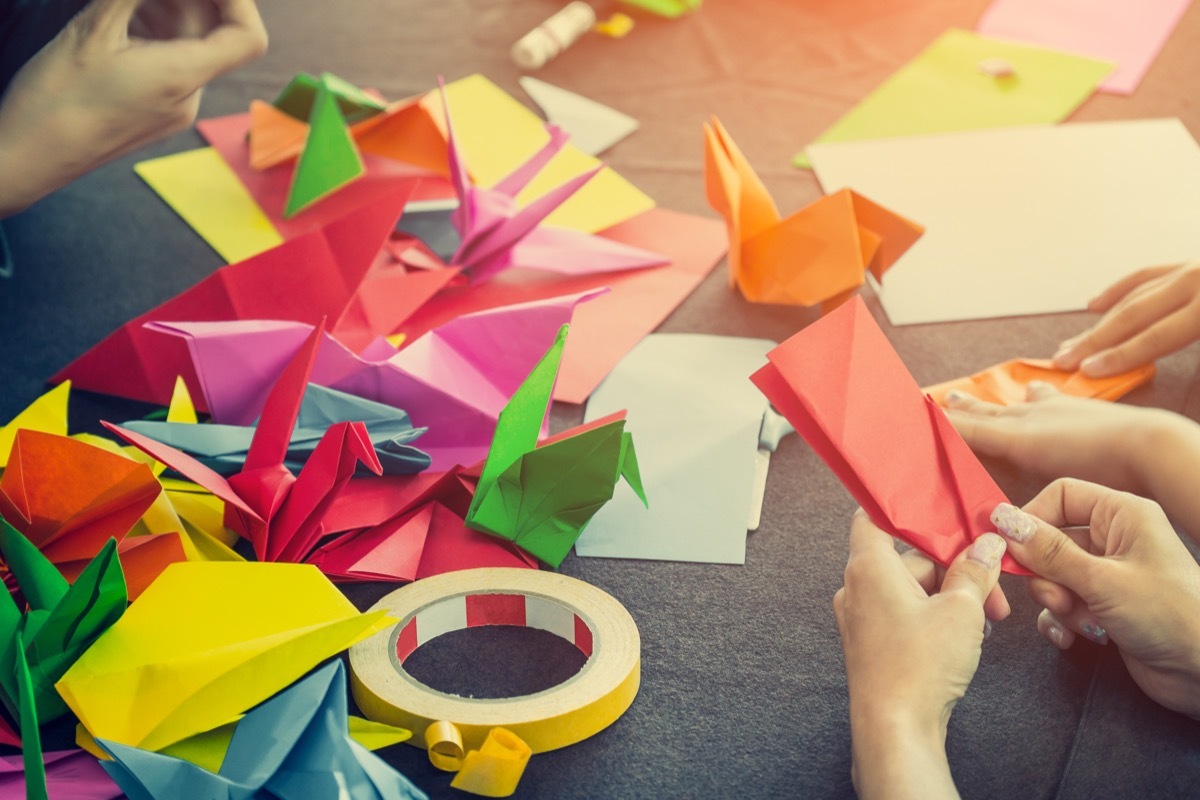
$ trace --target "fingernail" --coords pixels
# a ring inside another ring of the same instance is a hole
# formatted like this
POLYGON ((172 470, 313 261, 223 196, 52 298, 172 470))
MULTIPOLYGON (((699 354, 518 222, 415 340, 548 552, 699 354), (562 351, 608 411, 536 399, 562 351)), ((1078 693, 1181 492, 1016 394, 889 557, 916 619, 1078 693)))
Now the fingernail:
POLYGON ((990 620, 985 618, 985 621, 983 631, 983 635, 985 639, 989 638, 993 631, 993 624, 990 620))
POLYGON ((1096 622, 1088 621, 1081 624, 1081 630, 1084 635, 1095 643, 1103 645, 1108 643, 1108 636, 1106 630, 1096 622))
POLYGON ((952 406, 959 405, 967 401, 970 396, 962 391, 956 389, 948 391, 945 397, 946 397, 947 404, 952 406))
POLYGON ((1084 359, 1079 365, 1079 369, 1085 373, 1092 373, 1104 369, 1106 362, 1106 357, 1102 354, 1097 354, 1084 359))
POLYGON ((1063 628, 1056 622, 1050 622, 1047 626, 1046 631, 1047 635, 1055 646, 1061 649, 1063 648, 1064 634, 1063 628))
POLYGON ((1008 503, 1000 503, 994 510, 990 518, 992 522, 1002 534, 1016 542, 1021 543, 1027 542, 1034 534, 1036 527, 1034 520, 1018 508, 1008 503))
POLYGON ((1061 361, 1066 361, 1072 353, 1073 346, 1073 342, 1069 340, 1062 342, 1052 357, 1052 359, 1056 364, 1061 361))
POLYGON ((1000 561, 1006 549, 1006 543, 1004 539, 993 533, 984 533, 973 542, 968 551, 967 558, 980 564, 989 570, 995 567, 1000 561))

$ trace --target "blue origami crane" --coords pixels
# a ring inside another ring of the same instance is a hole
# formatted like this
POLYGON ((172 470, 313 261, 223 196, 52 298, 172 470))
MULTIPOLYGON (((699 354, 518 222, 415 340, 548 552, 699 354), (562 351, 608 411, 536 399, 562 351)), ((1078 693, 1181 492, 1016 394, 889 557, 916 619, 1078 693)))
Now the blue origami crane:
MULTIPOLYGON (((384 473, 394 475, 418 473, 428 468, 431 462, 430 455, 410 444, 428 429, 413 427, 406 412, 388 405, 310 383, 305 391, 284 464, 291 472, 299 472, 329 427, 338 422, 364 422, 384 473)), ((136 420, 124 423, 124 427, 192 455, 206 466, 224 476, 236 474, 242 469, 255 429, 251 426, 206 423, 198 424, 136 420)))
POLYGON ((323 800, 348 796, 360 800, 428 800, 427 796, 400 773, 349 737, 345 668, 341 661, 333 661, 249 712, 237 725, 219 772, 214 773, 181 759, 101 739, 96 741, 114 760, 100 763, 130 800, 185 800, 190 797, 217 800, 323 800))

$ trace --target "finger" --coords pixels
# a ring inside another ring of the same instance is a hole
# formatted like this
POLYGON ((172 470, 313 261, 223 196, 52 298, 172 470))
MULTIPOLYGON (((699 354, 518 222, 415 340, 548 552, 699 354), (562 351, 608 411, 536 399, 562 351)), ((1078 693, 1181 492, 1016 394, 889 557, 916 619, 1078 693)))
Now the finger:
POLYGON ((1055 397, 1060 396, 1061 392, 1054 385, 1044 381, 1035 380, 1028 383, 1026 390, 1026 402, 1035 402, 1049 399, 1055 397))
POLYGON ((891 535, 876 526, 862 509, 858 509, 854 515, 851 526, 849 552, 844 580, 847 587, 871 586, 892 597, 910 595, 919 589, 904 567, 891 535))
POLYGON ((86 39, 99 41, 107 44, 120 43, 126 41, 131 20, 142 0, 92 0, 76 17, 72 23, 77 25, 86 39))
POLYGON ((1027 592, 1034 602, 1056 614, 1069 615, 1074 609, 1078 601, 1076 595, 1064 586, 1043 578, 1034 577, 1026 579, 1027 592))
POLYGON ((1074 643, 1075 634, 1048 610, 1044 609, 1039 615, 1037 621, 1037 629, 1044 638, 1060 650, 1066 650, 1074 643))
POLYGON ((900 554, 901 561, 926 594, 934 594, 940 585, 943 571, 937 563, 916 550, 909 550, 900 554))
POLYGON ((1113 284, 1088 302, 1088 310, 1093 312, 1104 313, 1133 290, 1145 283, 1177 269, 1179 265, 1168 265, 1145 268, 1131 274, 1113 284))
POLYGON ((192 67, 193 75, 199 85, 257 58, 266 51, 268 39, 266 30, 254 0, 215 0, 220 14, 221 24, 195 43, 192 67))
POLYGON ((980 454, 996 457, 1003 457, 1012 443, 1012 436, 1004 431, 1006 427, 1002 417, 989 414, 982 415, 969 412, 964 412, 954 408, 947 408, 946 415, 957 431, 973 451, 980 454))
POLYGON ((1186 304, 1188 298, 1181 293, 1176 292, 1154 291, 1129 303, 1121 303, 1104 316, 1097 324, 1080 336, 1067 349, 1060 349, 1053 357, 1055 365, 1061 369, 1077 369, 1089 357, 1099 352, 1108 350, 1135 337, 1151 328, 1186 304))
POLYGON ((1047 610, 1058 625, 1063 628, 1064 633, 1070 633, 1073 640, 1075 636, 1081 636, 1099 645, 1106 645, 1109 641, 1108 633, 1092 613, 1084 602, 1079 602, 1070 611, 1063 613, 1047 610))
POLYGON ((981 415, 994 416, 1002 412, 1004 407, 997 404, 984 401, 968 393, 958 390, 952 390, 946 393, 946 407, 959 411, 981 415))
POLYGON ((957 556, 948 569, 942 583, 941 594, 963 593, 976 601, 982 609, 986 599, 998 583, 1001 559, 1006 549, 1007 542, 995 533, 985 533, 979 537, 967 548, 957 556))
POLYGON ((1181 349, 1192 341, 1195 324, 1187 307, 1176 311, 1126 340, 1083 359, 1079 368, 1089 377, 1103 377, 1127 371, 1152 362, 1160 357, 1181 349))
POLYGON ((1108 490, 1086 482, 1063 479, 1053 483, 1026 506, 1028 513, 1006 503, 998 505, 990 519, 1009 542, 1009 551, 1016 560, 1040 576, 1068 587, 1085 598, 1090 595, 1095 572, 1103 563, 1052 523, 1076 525, 1084 513, 1090 521, 1091 511, 1108 490))
POLYGON ((1001 621, 1007 618, 1011 613, 1011 606, 1002 587, 998 583, 986 597, 984 603, 984 611, 987 619, 991 621, 1001 621))

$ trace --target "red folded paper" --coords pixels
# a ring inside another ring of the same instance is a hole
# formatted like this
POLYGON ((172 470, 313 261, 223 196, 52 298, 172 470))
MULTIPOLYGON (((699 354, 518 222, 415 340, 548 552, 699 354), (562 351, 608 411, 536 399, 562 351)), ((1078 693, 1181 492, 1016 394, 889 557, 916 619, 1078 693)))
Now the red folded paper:
MULTIPOLYGON (((992 509, 1007 499, 937 405, 922 392, 861 300, 857 297, 785 341, 768 355, 769 363, 752 376, 752 380, 834 472, 877 525, 946 566, 979 535, 994 530, 989 518, 992 509)), ((1006 554, 1001 568, 1008 573, 1031 574, 1006 554)))

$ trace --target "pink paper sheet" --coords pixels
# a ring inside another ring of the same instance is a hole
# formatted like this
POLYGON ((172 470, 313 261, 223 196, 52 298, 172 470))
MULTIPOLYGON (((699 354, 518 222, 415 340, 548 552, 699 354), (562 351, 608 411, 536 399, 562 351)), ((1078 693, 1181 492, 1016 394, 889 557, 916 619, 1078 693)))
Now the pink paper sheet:
POLYGON ((977 32, 990 36, 1034 44, 1115 62, 1118 68, 1098 87, 1100 91, 1127 95, 1134 91, 1190 4, 1192 0, 995 0, 982 16, 977 26, 977 32))

